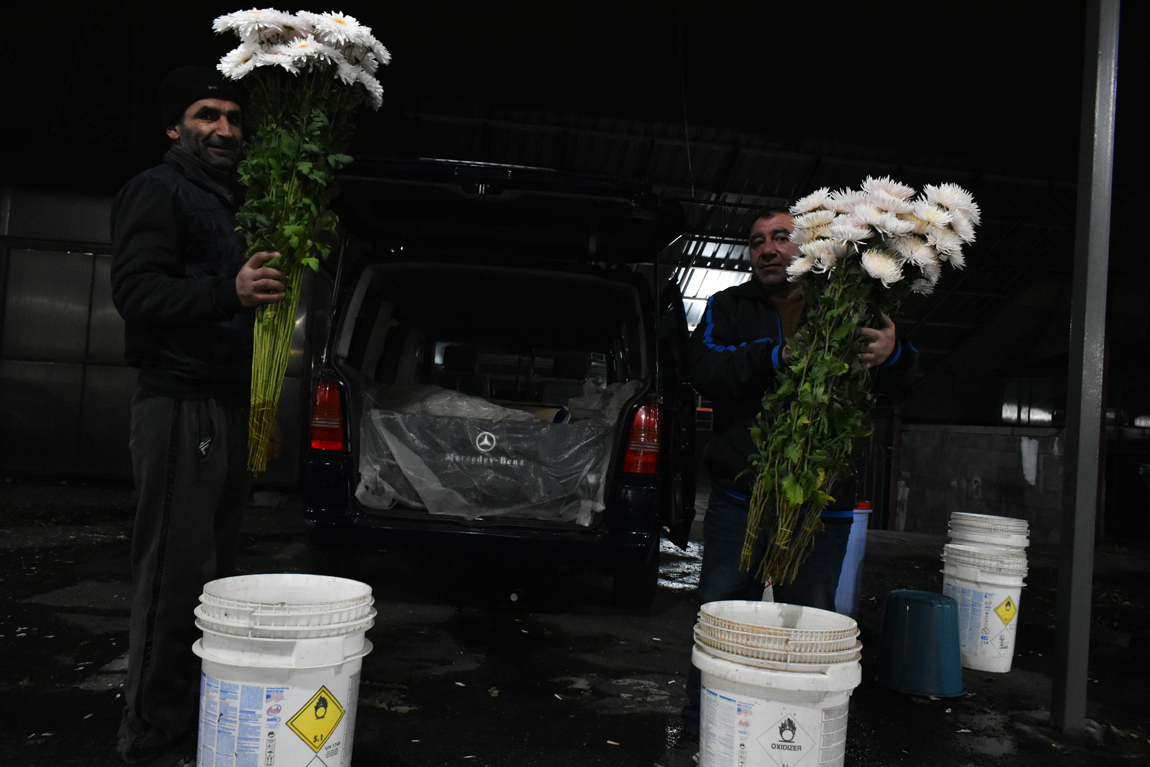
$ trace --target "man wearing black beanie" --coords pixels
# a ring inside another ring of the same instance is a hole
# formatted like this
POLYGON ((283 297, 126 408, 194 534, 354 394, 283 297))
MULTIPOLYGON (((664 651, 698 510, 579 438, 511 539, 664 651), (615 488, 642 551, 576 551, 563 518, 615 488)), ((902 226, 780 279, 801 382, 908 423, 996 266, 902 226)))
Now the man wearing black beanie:
POLYGON ((125 324, 125 356, 140 372, 132 409, 130 445, 139 499, 132 539, 133 599, 129 640, 129 664, 118 749, 126 764, 148 767, 172 767, 195 763, 200 668, 191 648, 197 636, 193 613, 205 581, 233 574, 242 511, 248 495, 247 432, 254 307, 283 299, 283 274, 263 264, 278 254, 263 252, 248 257, 235 217, 240 195, 234 173, 242 153, 242 92, 209 66, 187 66, 174 71, 162 82, 158 100, 165 131, 173 142, 162 163, 131 180, 113 199, 111 293, 125 324))

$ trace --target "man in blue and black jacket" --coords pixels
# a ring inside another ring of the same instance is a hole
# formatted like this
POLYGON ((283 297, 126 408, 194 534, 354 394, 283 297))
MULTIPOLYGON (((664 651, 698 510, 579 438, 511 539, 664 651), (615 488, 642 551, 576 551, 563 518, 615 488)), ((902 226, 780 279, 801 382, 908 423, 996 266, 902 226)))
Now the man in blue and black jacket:
MULTIPOLYGON (((738 567, 744 537, 751 485, 750 456, 756 451, 749 429, 761 409, 764 393, 778 385, 777 371, 784 365, 785 341, 801 329, 804 301, 801 285, 787 280, 786 269, 799 250, 790 240, 793 219, 785 210, 767 210, 753 222, 749 242, 753 279, 713 295, 691 339, 692 382, 697 391, 713 403, 713 435, 704 458, 713 486, 704 521, 704 562, 698 591, 703 602, 725 599, 760 599, 763 585, 738 567)), ((795 583, 774 585, 774 600, 833 610, 839 573, 856 502, 856 487, 852 476, 831 490, 835 500, 824 515, 827 531, 818 535, 812 556, 801 567, 795 583)), ((898 339, 894 323, 884 316, 884 328, 858 328, 871 341, 858 359, 875 371, 875 391, 881 393, 905 391, 913 383, 918 353, 911 345, 898 339)))
MULTIPOLYGON (((785 340, 801 330, 805 302, 801 286, 787 280, 786 269, 799 250, 789 239, 794 223, 786 210, 766 210, 753 222, 749 242, 753 279, 713 295, 691 339, 691 378, 695 389, 713 405, 713 435, 704 456, 712 487, 704 520, 703 564, 698 589, 701 603, 722 600, 760 600, 765 587, 753 576, 764 552, 766 536, 761 536, 751 572, 740 571, 739 565, 746 529, 752 479, 750 456, 757 451, 749 432, 766 392, 778 384, 777 372, 785 363, 785 340)), ((834 610, 835 595, 857 498, 853 476, 830 490, 835 500, 823 514, 825 530, 817 534, 811 556, 801 565, 795 583, 773 585, 774 601, 834 610)), ((894 323, 884 316, 882 328, 858 328, 871 341, 858 359, 875 371, 875 392, 892 393, 906 390, 913 382, 918 353, 910 344, 898 339, 894 323)), ((689 704, 684 713, 688 728, 697 727, 699 686, 698 670, 692 667, 688 683, 689 704)))
POLYGON ((199 672, 191 647, 197 636, 193 612, 205 581, 232 574, 250 478, 247 468, 247 429, 254 307, 282 300, 283 274, 263 265, 277 254, 260 252, 247 259, 244 238, 237 230, 238 193, 235 170, 242 151, 241 92, 209 66, 176 69, 162 83, 158 103, 172 145, 161 164, 135 177, 114 197, 112 213, 112 296, 125 324, 125 357, 140 370, 132 407, 130 447, 139 498, 132 539, 133 600, 129 632, 129 663, 118 749, 127 765, 170 767, 194 763, 199 672))

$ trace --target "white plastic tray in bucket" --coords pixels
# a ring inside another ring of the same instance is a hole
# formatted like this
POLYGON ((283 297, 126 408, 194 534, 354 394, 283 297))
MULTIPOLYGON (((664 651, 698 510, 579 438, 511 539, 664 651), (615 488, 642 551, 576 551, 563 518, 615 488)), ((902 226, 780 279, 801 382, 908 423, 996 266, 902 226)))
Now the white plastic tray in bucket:
POLYGON ((1028 563, 1025 551, 1009 549, 966 545, 955 543, 944 544, 942 560, 948 562, 982 571, 1011 575, 1026 576, 1028 572, 1028 563))
POLYGON ((862 644, 856 640, 850 647, 841 650, 800 652, 748 646, 736 643, 720 641, 708 635, 697 625, 694 631, 696 645, 701 647, 711 654, 724 659, 757 667, 779 670, 802 672, 811 672, 824 671, 833 664, 857 661, 861 655, 862 644))
POLYGON ((1010 671, 1015 646, 1021 590, 1028 572, 1025 553, 1007 550, 946 544, 943 554, 944 594, 955 599, 958 604, 958 621, 960 654, 964 668, 1000 673, 1010 671))
POLYGON ((373 625, 375 613, 370 586, 352 580, 305 574, 264 574, 221 579, 206 584, 195 614, 203 636, 192 648, 202 660, 198 764, 236 764, 245 754, 274 755, 276 764, 350 765, 362 659, 373 649, 364 633, 373 625))
POLYGON ((1001 532, 1009 534, 1028 534, 1029 523, 1025 519, 1006 517, 994 515, 958 512, 953 512, 950 518, 950 527, 962 527, 967 529, 994 532, 1001 532))
POLYGON ((792 764, 841 766, 844 762, 850 694, 861 680, 861 665, 856 661, 828 664, 823 669, 798 672, 757 667, 722 657, 720 651, 695 644, 691 662, 701 671, 700 767, 761 767, 792 764))
POLYGON ((951 527, 949 531, 950 541, 962 545, 992 547, 1023 550, 1027 548, 1029 544, 1028 534, 1018 534, 983 532, 957 527, 951 527))
POLYGON ((949 536, 953 542, 964 545, 1019 549, 1025 549, 1029 544, 1027 520, 989 515, 956 512, 952 514, 949 525, 949 536))
POLYGON ((247 575, 215 580, 205 584, 200 600, 205 615, 214 619, 249 622, 253 625, 276 626, 321 625, 327 623, 342 623, 360 619, 371 611, 373 600, 370 587, 357 581, 329 576, 293 573, 247 575))
POLYGON ((823 641, 855 638, 858 634, 858 623, 848 616, 825 610, 782 603, 729 600, 706 603, 700 608, 699 622, 720 628, 769 636, 785 637, 792 640, 823 641))
POLYGON ((858 632, 842 638, 814 640, 796 638, 788 635, 766 634, 738 631, 699 620, 696 628, 708 637, 718 642, 727 642, 753 648, 760 648, 788 652, 836 652, 846 650, 855 645, 858 632))

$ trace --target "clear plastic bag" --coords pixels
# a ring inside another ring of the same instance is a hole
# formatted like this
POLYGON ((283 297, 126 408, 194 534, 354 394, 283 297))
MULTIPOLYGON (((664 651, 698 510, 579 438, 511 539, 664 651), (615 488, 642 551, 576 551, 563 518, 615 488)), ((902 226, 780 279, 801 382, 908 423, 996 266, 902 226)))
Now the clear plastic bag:
POLYGON ((474 518, 514 517, 566 522, 589 526, 603 507, 605 476, 610 456, 612 427, 598 419, 556 424, 543 423, 529 413, 526 420, 455 417, 402 413, 375 408, 366 411, 361 423, 360 482, 355 495, 366 507, 389 508, 398 503, 427 510, 432 514, 474 518))

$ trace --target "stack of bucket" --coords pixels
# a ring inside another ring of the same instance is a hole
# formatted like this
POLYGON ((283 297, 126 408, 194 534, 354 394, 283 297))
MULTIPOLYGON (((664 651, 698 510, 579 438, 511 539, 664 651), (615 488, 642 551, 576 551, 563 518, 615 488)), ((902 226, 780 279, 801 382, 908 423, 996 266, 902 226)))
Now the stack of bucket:
POLYGON ((691 660, 701 673, 700 764, 704 767, 753 767, 797 763, 806 757, 811 764, 842 765, 845 753, 849 696, 861 680, 859 631, 857 623, 847 616, 807 607, 779 603, 744 601, 721 601, 702 605, 694 632, 695 642, 691 660))
POLYGON ((953 513, 949 531, 951 543, 945 545, 943 554, 944 594, 955 599, 958 604, 959 643, 963 668, 1004 673, 1010 670, 1014 651, 1020 596, 1028 570, 1026 551, 1029 541, 1027 520, 970 513, 953 513))
POLYGON ((373 649, 365 634, 376 616, 370 586, 353 580, 305 574, 263 574, 220 579, 206 584, 195 614, 203 636, 192 648, 202 662, 199 726, 199 765, 251 764, 350 765, 362 658, 373 649))

